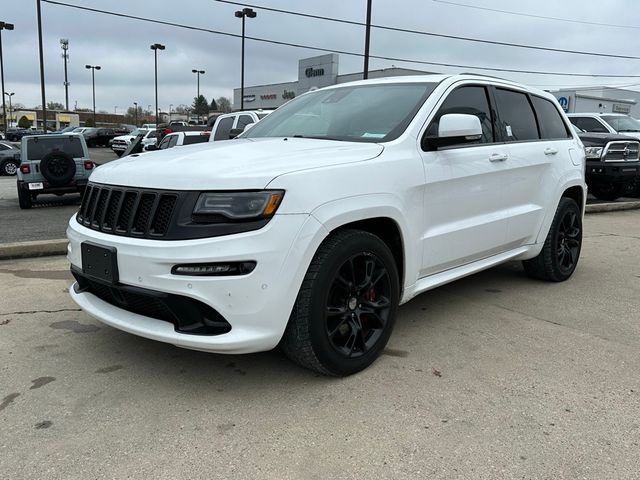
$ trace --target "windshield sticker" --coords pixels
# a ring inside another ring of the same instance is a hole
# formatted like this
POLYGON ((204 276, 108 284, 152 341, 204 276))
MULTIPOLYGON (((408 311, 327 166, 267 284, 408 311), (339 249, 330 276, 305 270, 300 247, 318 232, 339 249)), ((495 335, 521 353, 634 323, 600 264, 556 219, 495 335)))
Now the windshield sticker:
POLYGON ((363 138, 382 138, 386 136, 386 134, 382 133, 374 133, 366 132, 360 136, 363 138))

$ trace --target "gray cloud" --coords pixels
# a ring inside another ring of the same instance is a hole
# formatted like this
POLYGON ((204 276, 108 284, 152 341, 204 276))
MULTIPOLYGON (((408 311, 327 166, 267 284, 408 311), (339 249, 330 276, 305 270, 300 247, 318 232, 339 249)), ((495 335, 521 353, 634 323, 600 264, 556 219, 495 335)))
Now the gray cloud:
MULTIPOLYGON (((196 91, 196 80, 190 69, 199 68, 208 71, 201 79, 201 92, 208 97, 230 96, 239 83, 240 39, 185 30, 81 11, 43 3, 47 100, 64 102, 63 69, 59 39, 68 38, 70 42, 70 104, 89 108, 91 101, 91 76, 84 67, 85 63, 99 64, 104 68, 96 74, 97 108, 112 111, 117 104, 119 112, 136 101, 141 105, 153 104, 153 53, 148 46, 155 42, 164 43, 168 48, 159 54, 159 87, 161 107, 191 102, 196 91)), ((373 23, 502 41, 609 53, 633 55, 640 51, 640 30, 592 26, 494 13, 452 6, 425 0, 374 0, 373 23)), ((450 63, 551 71, 640 74, 640 61, 590 57, 477 44, 373 29, 371 54, 450 63)), ((6 90, 16 92, 14 100, 29 106, 40 104, 35 1, 10 1, 3 7, 0 19, 17 25, 15 31, 3 32, 6 90)), ((363 51, 364 28, 285 15, 258 9, 258 18, 247 21, 247 34, 276 40, 315 45, 331 49, 363 51)), ((240 32, 240 21, 233 16, 236 7, 209 0, 165 0, 92 2, 88 0, 68 0, 71 3, 235 33, 240 32)), ((616 23, 640 17, 640 4, 635 0, 609 0, 606 5, 578 0, 542 0, 524 5, 504 0, 485 0, 483 6, 579 20, 616 23)), ((314 51, 247 41, 246 84, 251 85, 294 80, 297 75, 297 60, 318 53, 314 51)), ((366 1, 326 0, 319 2, 295 2, 291 0, 254 0, 258 4, 359 21, 364 21, 366 1)), ((500 76, 547 88, 564 86, 640 84, 640 79, 602 79, 514 74, 505 73, 500 76)), ((423 70, 454 73, 456 69, 373 59, 370 68, 384 68, 393 65, 423 70)), ((340 73, 361 71, 363 59, 340 55, 340 73)))

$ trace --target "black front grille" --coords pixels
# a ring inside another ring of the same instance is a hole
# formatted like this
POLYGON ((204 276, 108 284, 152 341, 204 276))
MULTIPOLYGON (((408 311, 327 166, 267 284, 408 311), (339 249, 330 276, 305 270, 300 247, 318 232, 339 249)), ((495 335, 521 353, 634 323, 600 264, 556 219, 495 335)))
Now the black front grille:
POLYGON ((228 333, 231 329, 231 325, 215 310, 209 306, 192 298, 119 284, 115 285, 110 285, 94 280, 73 266, 71 270, 78 283, 76 290, 77 294, 87 292, 110 304, 127 311, 148 317, 172 323, 177 332, 202 335, 217 335, 228 333))
POLYGON ((77 215, 77 221, 86 227, 107 233, 113 233, 127 236, 150 237, 164 237, 170 227, 178 196, 177 192, 155 191, 143 189, 134 189, 90 184, 86 189, 80 209, 77 215))

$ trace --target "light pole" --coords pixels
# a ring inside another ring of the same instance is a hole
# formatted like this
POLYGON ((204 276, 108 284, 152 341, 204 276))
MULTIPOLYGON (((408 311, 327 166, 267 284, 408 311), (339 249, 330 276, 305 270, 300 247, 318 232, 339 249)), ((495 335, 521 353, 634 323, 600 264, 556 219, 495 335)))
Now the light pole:
MULTIPOLYGON (((2 42, 2 30, 13 30, 15 25, 0 21, 0 67, 1 91, 4 92, 4 69, 3 65, 2 42)), ((2 96, 3 116, 3 124, 5 133, 6 133, 7 125, 6 106, 4 96, 2 96)))
POLYGON ((117 110, 118 106, 114 106, 114 115, 117 115, 117 110))
POLYGON ((171 121, 172 110, 173 104, 169 104, 169 124, 171 121))
POLYGON ((166 48, 164 45, 157 43, 150 45, 150 48, 154 51, 155 69, 155 123, 158 124, 158 80, 157 59, 157 54, 158 50, 163 50, 166 48))
POLYGON ((102 66, 96 65, 88 65, 88 64, 84 66, 87 69, 91 69, 92 73, 92 80, 93 102, 93 119, 94 127, 98 126, 97 125, 96 120, 95 94, 95 70, 100 70, 102 66))
POLYGON ((242 8, 244 9, 235 12, 235 17, 242 19, 242 31, 241 66, 241 96, 240 109, 243 110, 244 108, 244 67, 245 45, 245 17, 254 18, 258 15, 253 9, 249 8, 242 8))
MULTIPOLYGON (((204 70, 192 69, 192 73, 195 73, 197 76, 197 88, 196 105, 198 101, 198 100, 200 96, 200 83, 199 79, 201 74, 204 75, 205 71, 204 70)), ((198 113, 198 123, 200 123, 200 113, 198 113)))
MULTIPOLYGON (((14 92, 9 92, 11 93, 5 92, 3 94, 9 97, 9 122, 11 122, 12 114, 12 96, 16 93, 14 92)), ((6 132, 6 124, 5 126, 5 134, 6 132)))
POLYGON ((60 44, 63 51, 62 56, 64 60, 64 76, 65 98, 65 107, 68 112, 69 110, 69 99, 68 88, 69 86, 67 70, 67 62, 69 57, 68 53, 69 45, 69 39, 60 39, 60 44))
POLYGON ((135 109, 134 117, 135 119, 135 124, 134 122, 136 129, 138 126, 138 104, 137 102, 133 102, 135 109))

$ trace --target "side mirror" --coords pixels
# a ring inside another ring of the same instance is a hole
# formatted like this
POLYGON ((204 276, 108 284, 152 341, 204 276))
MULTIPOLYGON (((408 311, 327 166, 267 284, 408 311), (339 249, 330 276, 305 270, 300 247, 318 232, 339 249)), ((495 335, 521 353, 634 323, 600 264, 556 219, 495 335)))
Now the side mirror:
POLYGON ((482 138, 482 127, 478 116, 467 114, 445 114, 440 118, 438 126, 438 137, 425 137, 427 149, 436 149, 440 147, 476 142, 482 138))
POLYGON ((244 128, 233 128, 235 129, 231 129, 229 135, 229 139, 232 139, 236 137, 240 134, 246 129, 244 128))

